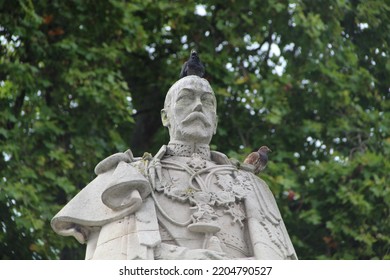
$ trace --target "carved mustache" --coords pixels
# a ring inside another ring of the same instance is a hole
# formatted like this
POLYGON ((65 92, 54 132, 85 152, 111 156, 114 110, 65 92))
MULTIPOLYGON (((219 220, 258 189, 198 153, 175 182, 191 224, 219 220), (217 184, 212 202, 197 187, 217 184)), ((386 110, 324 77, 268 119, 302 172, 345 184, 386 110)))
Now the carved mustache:
POLYGON ((181 122, 184 123, 191 122, 195 120, 199 120, 203 122, 205 126, 211 126, 210 122, 209 121, 205 116, 203 113, 198 112, 194 112, 190 114, 181 122))

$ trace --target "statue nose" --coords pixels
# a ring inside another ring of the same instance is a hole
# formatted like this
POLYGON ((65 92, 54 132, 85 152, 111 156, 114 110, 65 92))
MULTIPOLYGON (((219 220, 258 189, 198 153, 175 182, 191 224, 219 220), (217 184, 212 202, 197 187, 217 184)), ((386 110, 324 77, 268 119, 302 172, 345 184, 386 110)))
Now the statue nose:
POLYGON ((194 107, 193 110, 194 111, 202 111, 202 104, 200 98, 196 98, 196 102, 194 107))

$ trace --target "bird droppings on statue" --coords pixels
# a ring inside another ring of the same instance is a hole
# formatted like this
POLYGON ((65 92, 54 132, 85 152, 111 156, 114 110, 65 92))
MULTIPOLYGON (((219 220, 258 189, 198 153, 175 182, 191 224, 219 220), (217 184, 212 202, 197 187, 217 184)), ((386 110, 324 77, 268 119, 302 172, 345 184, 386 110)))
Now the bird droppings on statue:
POLYGON ((249 164, 254 166, 255 167, 254 172, 255 174, 259 174, 262 170, 264 170, 268 162, 268 152, 272 152, 271 151, 267 146, 261 146, 258 150, 249 154, 244 161, 245 164, 249 164))
POLYGON ((200 60, 200 59, 196 50, 192 50, 189 59, 183 64, 179 78, 181 78, 192 75, 195 75, 201 77, 202 79, 205 73, 205 68, 200 60))

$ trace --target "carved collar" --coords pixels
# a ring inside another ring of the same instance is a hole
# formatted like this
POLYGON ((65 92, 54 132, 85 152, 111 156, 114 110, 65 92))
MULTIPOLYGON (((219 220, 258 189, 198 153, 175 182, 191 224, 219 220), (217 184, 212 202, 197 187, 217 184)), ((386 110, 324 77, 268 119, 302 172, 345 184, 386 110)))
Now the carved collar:
POLYGON ((176 156, 187 157, 191 157, 194 153, 199 155, 202 159, 209 160, 210 160, 210 149, 209 145, 203 144, 190 143, 186 143, 178 141, 171 141, 167 146, 166 155, 176 156))

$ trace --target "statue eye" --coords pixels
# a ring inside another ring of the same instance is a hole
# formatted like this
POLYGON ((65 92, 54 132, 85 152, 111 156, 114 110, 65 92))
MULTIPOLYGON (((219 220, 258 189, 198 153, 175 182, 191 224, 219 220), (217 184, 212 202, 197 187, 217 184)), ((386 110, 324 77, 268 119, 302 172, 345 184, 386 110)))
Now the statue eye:
POLYGON ((204 94, 201 98, 202 104, 207 105, 214 106, 214 98, 209 94, 204 94))
POLYGON ((178 103, 187 104, 191 103, 194 99, 194 95, 192 93, 188 92, 183 92, 185 93, 180 94, 177 99, 176 102, 178 103))

